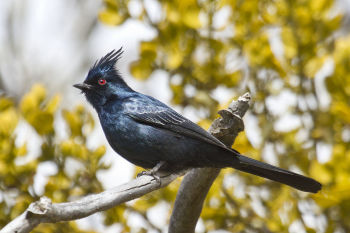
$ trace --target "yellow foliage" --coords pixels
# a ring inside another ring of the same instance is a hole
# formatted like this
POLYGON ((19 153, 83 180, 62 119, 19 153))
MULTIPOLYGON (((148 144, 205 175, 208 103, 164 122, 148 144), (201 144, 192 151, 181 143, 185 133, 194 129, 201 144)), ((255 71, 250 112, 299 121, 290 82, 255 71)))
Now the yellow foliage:
MULTIPOLYGON (((335 114, 341 119, 345 122, 349 124, 350 124, 350 107, 348 103, 346 102, 339 102, 334 101, 334 103, 331 107, 331 111, 335 114)), ((346 89, 345 90, 349 89, 349 87, 346 89)), ((349 95, 350 97, 350 92, 349 95)))
POLYGON ((35 85, 28 94, 24 96, 20 104, 20 108, 24 117, 35 129, 38 133, 42 135, 54 132, 53 131, 53 123, 54 117, 53 113, 55 112, 58 107, 60 97, 58 96, 53 97, 50 101, 45 101, 46 96, 46 92, 43 86, 39 85, 35 85))
POLYGON ((190 9, 185 11, 182 17, 182 20, 185 25, 190 28, 196 29, 201 27, 201 23, 199 17, 199 9, 190 9))
POLYGON ((24 96, 21 102, 21 106, 20 106, 23 113, 25 114, 32 111, 32 109, 34 109, 40 107, 40 105, 45 99, 46 95, 46 91, 42 85, 37 84, 32 87, 31 91, 24 96))
POLYGON ((74 112, 70 112, 66 110, 64 110, 63 113, 63 115, 65 119, 68 124, 70 129, 73 136, 78 136, 82 135, 81 128, 82 130, 82 123, 83 125, 82 119, 78 116, 80 115, 75 114, 74 112))
POLYGON ((117 25, 123 22, 124 18, 116 12, 110 11, 111 10, 106 10, 101 12, 100 12, 98 16, 99 16, 99 20, 107 24, 112 25, 117 25))
POLYGON ((169 67, 169 69, 175 69, 179 67, 182 64, 183 60, 183 55, 180 50, 175 47, 172 48, 167 55, 166 64, 167 67, 169 67))
POLYGON ((327 57, 316 57, 311 59, 306 63, 305 68, 305 73, 308 77, 313 78, 317 72, 321 69, 324 63, 327 59, 327 57))
POLYGON ((327 169, 325 166, 316 161, 312 161, 311 167, 310 170, 310 175, 315 178, 324 185, 328 185, 332 180, 333 178, 331 173, 327 169))
POLYGON ((131 72, 134 77, 140 79, 145 79, 149 78, 152 72, 152 68, 149 63, 150 62, 144 61, 146 62, 140 61, 136 61, 138 62, 133 62, 130 67, 131 72))
POLYGON ((1 110, 0 115, 0 123, 1 121, 0 128, 0 135, 7 135, 11 132, 13 132, 17 125, 19 118, 18 114, 15 109, 11 107, 4 110, 1 110))
POLYGON ((281 33, 281 37, 283 41, 284 49, 284 53, 287 59, 291 59, 295 57, 297 54, 297 42, 295 37, 293 33, 293 29, 289 27, 283 27, 281 33))
POLYGON ((332 7, 332 3, 333 3, 332 1, 324 0, 320 0, 318 1, 314 1, 310 2, 310 8, 312 12, 320 12, 320 13, 332 7))
POLYGON ((99 12, 98 16, 100 21, 105 23, 109 25, 116 25, 120 24, 124 21, 126 17, 126 15, 122 14, 126 12, 125 11, 121 11, 122 8, 125 7, 127 2, 122 1, 110 0, 104 0, 104 4, 105 3, 107 7, 103 10, 99 12))

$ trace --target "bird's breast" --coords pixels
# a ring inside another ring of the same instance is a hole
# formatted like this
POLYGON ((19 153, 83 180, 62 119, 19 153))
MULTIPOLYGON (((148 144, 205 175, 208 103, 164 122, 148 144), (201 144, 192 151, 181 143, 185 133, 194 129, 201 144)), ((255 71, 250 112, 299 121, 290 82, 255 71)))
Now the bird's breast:
MULTIPOLYGON (((158 154, 157 151, 156 146, 152 146, 152 135, 150 131, 149 133, 149 128, 135 122, 130 118, 126 115, 120 114, 113 114, 113 117, 108 117, 107 116, 108 120, 101 121, 102 128, 109 143, 114 150, 120 155, 132 163, 146 168, 150 168, 154 166, 160 158, 153 157, 158 154)), ((99 117, 107 117, 102 115, 99 117)))

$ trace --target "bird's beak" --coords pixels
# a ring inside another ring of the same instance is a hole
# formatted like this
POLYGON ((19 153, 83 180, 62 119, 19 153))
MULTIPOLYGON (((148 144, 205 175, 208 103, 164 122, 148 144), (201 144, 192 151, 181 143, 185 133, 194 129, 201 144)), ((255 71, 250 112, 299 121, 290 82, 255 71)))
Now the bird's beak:
POLYGON ((83 91, 92 89, 92 86, 88 84, 84 83, 80 83, 78 84, 74 84, 73 87, 77 88, 83 91))

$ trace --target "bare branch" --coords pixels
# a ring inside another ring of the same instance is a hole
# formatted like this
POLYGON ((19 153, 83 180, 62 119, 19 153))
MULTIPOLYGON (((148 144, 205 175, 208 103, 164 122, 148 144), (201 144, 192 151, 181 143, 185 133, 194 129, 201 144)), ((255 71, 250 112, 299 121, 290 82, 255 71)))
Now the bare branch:
MULTIPOLYGON (((184 232, 189 233, 194 232, 196 224, 200 215, 204 201, 212 184, 220 172, 220 169, 214 168, 200 168, 196 169, 193 169, 186 174, 182 182, 176 198, 169 226, 169 233, 180 233, 184 232)), ((233 143, 238 133, 244 129, 242 118, 249 107, 250 98, 250 94, 246 93, 237 100, 231 103, 228 109, 218 111, 222 118, 219 118, 214 121, 209 130, 210 133, 221 141, 227 146, 230 147, 233 143)))
POLYGON ((29 232, 41 223, 53 223, 61 221, 68 221, 82 218, 107 209, 111 208, 128 201, 135 199, 153 191, 166 186, 179 176, 180 174, 169 174, 161 176, 160 183, 154 177, 145 175, 137 178, 125 184, 103 192, 98 194, 90 195, 82 198, 82 199, 70 202, 53 204, 49 198, 43 197, 38 201, 31 204, 26 211, 16 218, 2 229, 0 233, 25 233, 29 232))

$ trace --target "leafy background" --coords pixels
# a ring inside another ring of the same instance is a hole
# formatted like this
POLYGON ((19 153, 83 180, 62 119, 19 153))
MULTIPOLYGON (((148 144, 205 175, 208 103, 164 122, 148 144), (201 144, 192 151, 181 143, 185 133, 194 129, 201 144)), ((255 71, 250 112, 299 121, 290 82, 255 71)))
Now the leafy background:
MULTIPOLYGON (((237 137, 234 147, 246 155, 314 177, 323 184, 323 190, 315 195, 306 194, 276 183, 229 169, 223 170, 210 191, 203 210, 197 232, 210 232, 221 229, 230 232, 350 232, 350 42, 348 14, 341 8, 348 2, 291 0, 267 1, 192 1, 155 1, 129 1, 105 0, 102 7, 92 9, 100 21, 112 27, 122 27, 133 21, 138 21, 150 28, 156 35, 143 40, 138 46, 139 57, 130 64, 130 72, 135 79, 146 80, 156 74, 161 74, 171 92, 171 102, 179 111, 191 108, 202 127, 206 128, 217 115, 218 110, 227 106, 232 99, 248 91, 252 94, 253 102, 249 112, 245 118, 246 130, 237 137)), ((100 192, 105 188, 96 174, 110 169, 110 164, 104 161, 106 145, 89 146, 88 141, 96 127, 101 127, 96 122, 92 110, 81 105, 68 108, 61 103, 68 100, 65 94, 54 95, 46 91, 45 85, 36 84, 24 95, 14 95, 2 82, 0 107, 0 228, 24 211, 30 203, 44 195, 56 202, 73 200, 87 194, 100 192), (33 130, 40 144, 40 149, 36 156, 30 156, 28 142, 21 139, 21 130, 33 130), (34 187, 38 171, 43 168, 47 169, 46 179, 39 194, 34 187)), ((102 213, 100 219, 105 226, 115 226, 119 232, 166 232, 166 225, 181 180, 177 180, 168 187, 102 213), (135 226, 129 219, 135 215, 141 224, 135 226), (166 221, 158 220, 160 212, 166 221)), ((55 224, 42 224, 33 232, 94 232, 98 229, 89 229, 75 222, 64 222, 55 224)), ((2 66, 1 79, 12 79, 2 66)), ((82 40, 90 31, 86 29, 77 40, 82 40)), ((90 63, 86 59, 81 61, 85 65, 90 63)), ((93 26, 97 22, 90 19, 93 26)), ((76 2, 76 8, 82 3, 76 2)))

